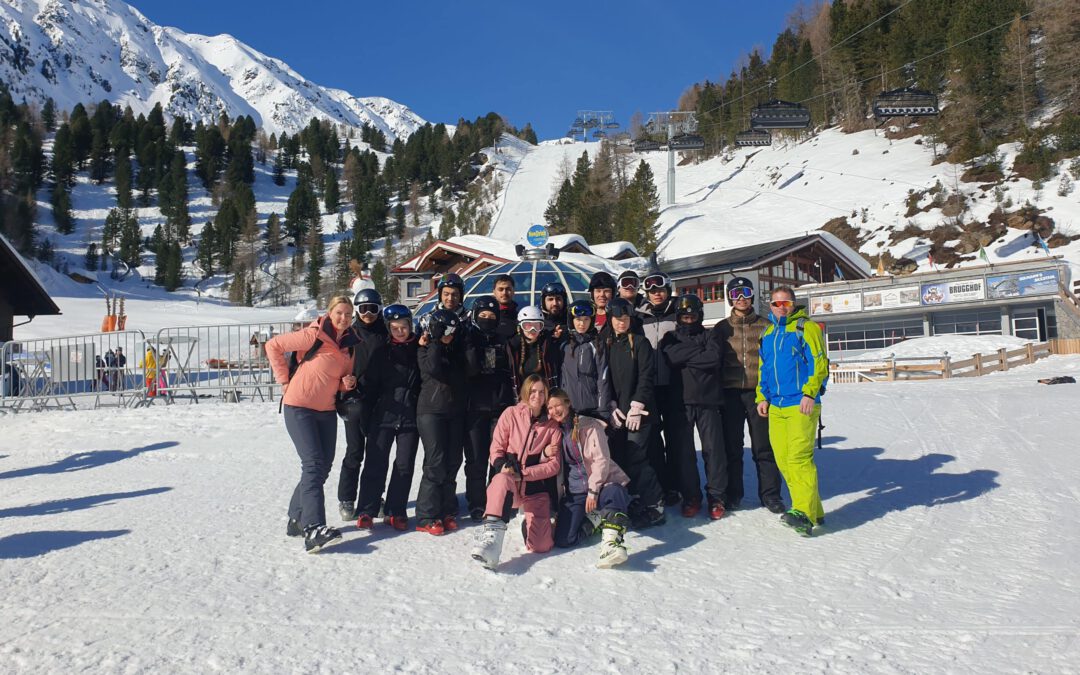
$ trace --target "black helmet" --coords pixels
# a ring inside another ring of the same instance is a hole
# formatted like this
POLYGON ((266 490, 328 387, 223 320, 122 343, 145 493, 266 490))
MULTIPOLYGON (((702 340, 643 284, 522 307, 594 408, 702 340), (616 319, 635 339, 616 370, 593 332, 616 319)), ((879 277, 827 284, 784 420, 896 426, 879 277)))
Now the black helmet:
POLYGON ((378 315, 382 308, 381 295, 374 289, 361 289, 355 295, 353 301, 357 315, 368 313, 378 315))
POLYGON ((596 310, 594 304, 587 300, 579 300, 572 303, 568 306, 566 314, 567 318, 567 325, 572 328, 574 319, 580 317, 587 317, 594 321, 596 310))
POLYGON ((496 319, 499 315, 499 303, 492 295, 483 295, 475 298, 471 303, 470 316, 473 323, 476 324, 479 313, 483 311, 491 311, 495 313, 496 319))
POLYGON ((699 321, 703 319, 703 304, 700 298, 694 294, 685 294, 679 296, 676 301, 675 312, 677 317, 688 315, 693 316, 695 321, 699 321))
POLYGON ((456 273, 450 273, 441 277, 437 285, 437 290, 441 291, 445 287, 457 288, 462 294, 464 291, 464 283, 462 278, 456 273))
POLYGON ((615 279, 607 271, 599 271, 592 275, 588 289, 590 292, 599 288, 606 288, 615 291, 616 287, 615 279))
POLYGON ((754 297, 754 289, 752 281, 745 277, 738 276, 731 279, 726 285, 726 299, 732 301, 732 292, 736 290, 740 291, 743 297, 750 298, 754 297))
POLYGON ((608 315, 612 317, 631 316, 634 314, 634 308, 628 301, 620 297, 614 297, 608 304, 606 309, 608 315))
POLYGON ((555 282, 550 282, 542 286, 540 300, 541 298, 541 306, 545 298, 549 296, 561 296, 565 303, 567 299, 567 294, 565 288, 561 283, 555 282))
POLYGON ((433 340, 438 340, 446 335, 454 333, 459 326, 460 320, 457 314, 451 310, 439 309, 431 313, 427 322, 427 330, 433 340))

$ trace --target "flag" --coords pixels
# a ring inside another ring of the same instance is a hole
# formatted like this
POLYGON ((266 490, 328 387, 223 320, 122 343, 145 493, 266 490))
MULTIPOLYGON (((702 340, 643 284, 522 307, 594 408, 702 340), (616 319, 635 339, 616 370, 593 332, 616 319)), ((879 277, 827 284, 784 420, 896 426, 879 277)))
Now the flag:
POLYGON ((1034 232, 1035 237, 1037 242, 1041 249, 1045 252, 1048 257, 1050 257, 1050 253, 1049 248, 1045 240, 1041 236, 1038 232, 1034 232))
POLYGON ((984 248, 980 246, 979 252, 978 254, 981 259, 988 264, 990 263, 988 256, 984 248))
POLYGON ((933 269, 934 265, 934 258, 932 252, 928 252, 928 263, 933 269))
POLYGON ((877 276, 884 276, 885 274, 882 257, 879 255, 877 270, 877 276))
MULTIPOLYGON (((834 274, 836 278, 843 280, 844 276, 841 269, 838 264, 839 263, 834 263, 834 274)), ((879 260, 880 263, 880 257, 879 260)))

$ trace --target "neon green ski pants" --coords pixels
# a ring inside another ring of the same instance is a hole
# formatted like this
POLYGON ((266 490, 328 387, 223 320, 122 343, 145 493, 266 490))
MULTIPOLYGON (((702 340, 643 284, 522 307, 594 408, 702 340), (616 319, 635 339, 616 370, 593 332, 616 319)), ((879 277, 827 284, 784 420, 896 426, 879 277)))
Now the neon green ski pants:
POLYGON ((786 407, 769 406, 769 437, 777 465, 789 489, 792 500, 792 508, 806 514, 815 525, 825 516, 819 493, 817 468, 814 462, 814 446, 821 408, 818 403, 810 416, 801 414, 798 405, 786 407))

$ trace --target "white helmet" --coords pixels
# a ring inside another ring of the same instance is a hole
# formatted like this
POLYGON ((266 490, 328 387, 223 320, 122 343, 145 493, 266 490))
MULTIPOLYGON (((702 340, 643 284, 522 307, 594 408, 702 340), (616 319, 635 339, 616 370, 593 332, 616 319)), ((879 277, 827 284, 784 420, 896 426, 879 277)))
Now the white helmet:
POLYGON ((517 320, 519 324, 526 321, 543 321, 543 317, 540 308, 535 306, 527 306, 520 309, 517 315, 517 320))

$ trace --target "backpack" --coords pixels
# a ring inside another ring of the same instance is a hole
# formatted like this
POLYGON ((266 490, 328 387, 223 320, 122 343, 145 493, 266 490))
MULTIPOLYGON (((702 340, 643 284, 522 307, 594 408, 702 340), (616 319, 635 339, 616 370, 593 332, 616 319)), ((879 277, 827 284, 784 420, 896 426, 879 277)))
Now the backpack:
MULTIPOLYGON (((796 332, 800 347, 799 352, 801 356, 806 345, 804 334, 804 329, 806 318, 800 317, 796 323, 796 332)), ((819 392, 819 396, 825 392, 831 372, 829 369, 829 360, 826 352, 825 356, 827 368, 826 375, 822 382, 819 392)), ((825 427, 821 419, 821 415, 819 413, 819 422, 817 430, 817 448, 822 450, 822 432, 825 427)))
MULTIPOLYGON (((316 338, 312 346, 305 353, 302 361, 298 359, 298 352, 289 352, 288 367, 289 381, 291 382, 296 372, 302 363, 306 362, 314 356, 323 344, 321 338, 316 338)), ((283 395, 279 402, 279 414, 283 409, 283 395)))

